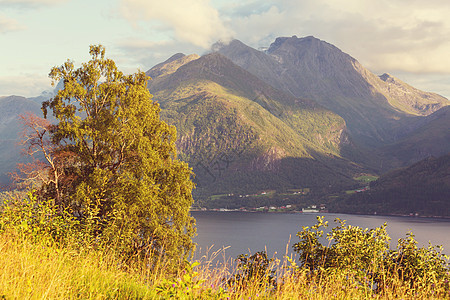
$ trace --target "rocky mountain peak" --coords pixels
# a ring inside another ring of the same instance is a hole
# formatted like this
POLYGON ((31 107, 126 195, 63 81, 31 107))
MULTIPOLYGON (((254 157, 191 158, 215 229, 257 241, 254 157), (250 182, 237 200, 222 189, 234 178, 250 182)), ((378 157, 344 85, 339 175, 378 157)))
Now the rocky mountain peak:
POLYGON ((395 83, 399 80, 395 78, 395 77, 388 73, 385 73, 379 76, 379 78, 383 81, 387 83, 395 83))
MULTIPOLYGON (((304 53, 310 52, 315 53, 323 53, 328 52, 333 53, 337 53, 340 55, 345 54, 339 49, 333 45, 319 39, 313 36, 309 36, 301 38, 299 38, 295 35, 291 37, 279 37, 272 43, 267 51, 268 54, 275 54, 278 52, 289 52, 293 53, 297 52, 304 53)), ((351 57, 347 55, 349 58, 351 57)))
POLYGON ((177 69, 187 63, 197 59, 201 57, 196 54, 192 54, 187 56, 182 53, 177 53, 162 63, 155 66, 145 73, 153 79, 174 73, 177 69))
POLYGON ((240 41, 236 39, 234 39, 228 42, 219 41, 215 43, 211 46, 211 52, 222 52, 220 51, 226 48, 236 49, 245 48, 249 48, 249 47, 240 41))
POLYGON ((438 95, 417 90, 386 73, 380 76, 375 75, 361 65, 356 59, 345 53, 335 46, 312 36, 302 37, 293 36, 277 38, 264 53, 243 45, 222 47, 219 52, 229 58, 236 64, 278 89, 282 90, 298 98, 313 100, 343 117, 346 121, 352 136, 359 141, 371 145, 392 143, 392 128, 398 120, 405 119, 415 115, 428 115, 449 103, 447 99, 438 95))
POLYGON ((382 93, 386 98, 390 100, 391 105, 400 110, 408 113, 414 115, 428 116, 429 115, 445 106, 449 105, 450 103, 446 98, 436 94, 419 90, 415 88, 387 73, 385 73, 379 76, 383 84, 377 85, 375 81, 372 85, 377 86, 378 91, 382 93))

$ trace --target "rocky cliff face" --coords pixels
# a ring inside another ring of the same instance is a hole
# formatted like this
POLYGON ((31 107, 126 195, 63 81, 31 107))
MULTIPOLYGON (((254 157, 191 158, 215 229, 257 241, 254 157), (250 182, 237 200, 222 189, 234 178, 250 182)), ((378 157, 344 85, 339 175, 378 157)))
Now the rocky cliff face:
POLYGON ((430 115, 444 106, 449 105, 449 101, 445 98, 437 94, 419 90, 405 83, 389 74, 385 73, 379 77, 385 84, 374 84, 383 95, 388 99, 392 106, 393 106, 399 110, 415 115, 426 116, 430 115))

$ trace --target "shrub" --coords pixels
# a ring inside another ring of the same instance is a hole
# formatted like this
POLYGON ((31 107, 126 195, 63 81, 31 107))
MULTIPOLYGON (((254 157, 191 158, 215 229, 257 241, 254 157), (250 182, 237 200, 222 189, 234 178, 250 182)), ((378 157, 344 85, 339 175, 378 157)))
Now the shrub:
POLYGON ((297 233, 300 241, 293 245, 294 251, 298 253, 300 265, 297 270, 307 270, 310 278, 318 278, 332 274, 345 274, 349 278, 356 281, 358 285, 375 292, 382 292, 388 287, 394 285, 401 286, 412 291, 430 287, 442 290, 448 291, 449 272, 448 257, 442 253, 442 247, 435 247, 431 245, 426 248, 419 248, 412 234, 408 234, 406 238, 400 239, 395 250, 390 250, 389 243, 390 239, 386 230, 386 223, 376 229, 364 229, 355 226, 347 225, 345 221, 336 218, 337 225, 327 235, 328 245, 323 245, 320 240, 324 234, 323 229, 327 227, 328 223, 323 221, 323 217, 317 217, 317 224, 310 227, 303 227, 303 230, 297 233))
POLYGON ((273 267, 274 258, 268 259, 266 251, 259 251, 249 256, 249 254, 242 254, 237 257, 237 270, 235 274, 228 280, 228 284, 232 286, 237 283, 240 283, 240 285, 244 285, 252 283, 257 285, 261 287, 274 288, 276 287, 275 272, 272 268, 273 267))

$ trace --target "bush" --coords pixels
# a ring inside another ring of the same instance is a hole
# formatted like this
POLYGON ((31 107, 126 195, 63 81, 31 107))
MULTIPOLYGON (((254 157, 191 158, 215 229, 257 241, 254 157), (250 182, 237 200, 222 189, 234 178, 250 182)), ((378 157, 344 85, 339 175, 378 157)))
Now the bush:
POLYGON ((408 234, 406 238, 399 239, 398 244, 395 250, 390 250, 389 243, 390 239, 386 231, 386 223, 376 229, 365 229, 349 225, 340 219, 336 219, 338 226, 334 227, 327 235, 328 245, 323 245, 320 241, 324 234, 323 229, 327 227, 328 223, 323 221, 323 217, 317 217, 318 223, 310 227, 303 227, 303 230, 297 233, 300 241, 293 245, 294 251, 299 254, 300 265, 297 270, 307 271, 310 277, 324 276, 338 273, 342 273, 356 281, 358 285, 378 293, 383 292, 390 286, 396 285, 407 289, 411 292, 426 288, 449 291, 448 283, 450 278, 448 266, 448 257, 442 253, 442 247, 435 247, 431 245, 426 248, 419 248, 412 234, 408 234))
POLYGON ((257 285, 261 287, 270 288, 276 288, 275 271, 272 269, 274 260, 273 258, 269 259, 265 251, 259 251, 252 255, 244 254, 239 255, 236 260, 237 262, 237 270, 235 274, 228 280, 228 284, 232 286, 238 283, 242 286, 249 284, 257 285))
POLYGON ((71 241, 76 241, 80 242, 84 240, 83 233, 80 229, 81 225, 79 221, 75 218, 66 210, 61 211, 52 200, 38 201, 33 192, 29 192, 26 198, 12 197, 6 200, 1 207, 0 216, 0 232, 12 231, 22 237, 34 242, 53 244, 59 243, 62 246, 66 245, 71 241))

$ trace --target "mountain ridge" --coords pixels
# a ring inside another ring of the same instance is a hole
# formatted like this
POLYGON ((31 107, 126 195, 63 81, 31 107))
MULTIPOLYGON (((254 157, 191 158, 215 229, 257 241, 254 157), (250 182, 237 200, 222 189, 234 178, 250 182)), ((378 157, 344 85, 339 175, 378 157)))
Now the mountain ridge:
MULTIPOLYGON (((288 92, 297 97, 313 100, 343 117, 346 121, 350 131, 355 139, 372 147, 393 142, 391 135, 399 120, 411 116, 409 112, 399 109, 399 101, 385 96, 386 92, 378 91, 376 86, 381 86, 386 83, 362 66, 358 61, 334 46, 313 37, 299 38, 294 36, 277 38, 265 52, 258 51, 237 41, 233 41, 227 45, 217 45, 213 49, 229 58, 237 64, 275 87, 288 92), (396 107, 390 103, 395 101, 396 107), (271 72, 266 72, 269 68, 271 72)), ((439 104, 432 106, 435 111, 441 106, 450 104, 448 100, 437 95, 439 104)))
POLYGON ((436 217, 450 217, 450 153, 439 157, 428 157, 407 167, 393 170, 383 175, 377 180, 371 183, 368 191, 354 194, 334 204, 333 211, 351 213, 405 215, 436 217))

